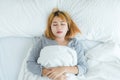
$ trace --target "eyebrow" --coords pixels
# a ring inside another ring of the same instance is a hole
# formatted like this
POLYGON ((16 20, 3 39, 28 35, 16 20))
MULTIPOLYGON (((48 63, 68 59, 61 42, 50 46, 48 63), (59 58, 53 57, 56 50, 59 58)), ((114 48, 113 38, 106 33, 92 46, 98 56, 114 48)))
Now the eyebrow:
POLYGON ((57 23, 55 20, 53 23, 57 23))
MULTIPOLYGON (((58 23, 55 21, 53 21, 53 23, 58 23)), ((62 22, 66 22, 64 21, 59 21, 62 22)))

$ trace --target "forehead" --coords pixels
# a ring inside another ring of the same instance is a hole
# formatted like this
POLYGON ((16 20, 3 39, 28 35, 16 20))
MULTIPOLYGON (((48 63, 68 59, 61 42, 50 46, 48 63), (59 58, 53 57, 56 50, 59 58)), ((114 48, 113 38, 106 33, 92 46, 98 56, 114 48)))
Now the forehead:
POLYGON ((53 23, 58 22, 66 22, 66 20, 61 18, 62 17, 55 16, 52 21, 53 23))

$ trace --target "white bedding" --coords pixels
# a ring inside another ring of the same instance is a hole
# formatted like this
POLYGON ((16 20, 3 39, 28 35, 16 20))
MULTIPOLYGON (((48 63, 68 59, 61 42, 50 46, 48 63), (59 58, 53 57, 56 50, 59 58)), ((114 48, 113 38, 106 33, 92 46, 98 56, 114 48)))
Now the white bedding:
POLYGON ((34 39, 33 38, 19 37, 8 37, 4 38, 0 38, 0 80, 17 80, 21 66, 22 63, 24 58, 25 58, 26 54, 27 54, 28 50, 33 43, 34 43, 34 39))
POLYGON ((114 43, 103 43, 105 44, 101 44, 90 50, 86 53, 86 55, 88 58, 88 63, 89 67, 88 72, 85 76, 86 76, 86 79, 84 80, 120 80, 120 49, 119 45, 118 45, 114 43))

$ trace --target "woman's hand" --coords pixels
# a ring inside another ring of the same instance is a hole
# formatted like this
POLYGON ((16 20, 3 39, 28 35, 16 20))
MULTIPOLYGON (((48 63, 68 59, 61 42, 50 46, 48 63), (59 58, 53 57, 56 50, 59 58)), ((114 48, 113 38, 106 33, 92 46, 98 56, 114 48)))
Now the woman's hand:
POLYGON ((63 77, 64 76, 65 78, 65 75, 62 74, 65 74, 65 68, 63 67, 55 67, 53 68, 45 69, 45 67, 42 71, 42 75, 44 76, 48 76, 47 77, 54 80, 58 78, 61 79, 62 78, 64 80, 63 77), (62 75, 63 75, 63 76, 62 77, 62 75))
POLYGON ((62 75, 55 79, 56 80, 66 80, 67 76, 66 78, 66 75, 62 74, 64 75, 62 75))
MULTIPOLYGON (((45 76, 46 76, 51 79, 56 80, 57 78, 61 79, 62 77, 61 76, 67 73, 69 73, 78 74, 78 70, 77 66, 64 66, 62 67, 55 67, 47 69, 43 69, 42 73, 44 77, 45 76)), ((64 80, 64 79, 63 78, 63 80, 64 80)))
POLYGON ((47 76, 47 74, 50 70, 51 69, 43 68, 42 71, 42 76, 47 76))

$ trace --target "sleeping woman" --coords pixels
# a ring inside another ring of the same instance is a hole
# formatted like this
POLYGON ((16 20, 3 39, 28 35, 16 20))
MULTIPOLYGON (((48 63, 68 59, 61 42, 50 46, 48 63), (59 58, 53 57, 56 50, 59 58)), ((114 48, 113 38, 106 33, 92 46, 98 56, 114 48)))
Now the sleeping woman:
POLYGON ((79 29, 69 15, 69 14, 63 11, 57 10, 59 9, 54 9, 51 13, 48 18, 47 26, 45 32, 41 37, 34 47, 33 47, 27 60, 27 69, 32 73, 41 77, 41 79, 40 80, 75 80, 75 76, 80 77, 78 76, 84 75, 87 71, 87 63, 86 58, 84 54, 84 50, 81 41, 74 37, 81 31, 79 29), (70 78, 70 76, 72 76, 71 79, 70 78))

